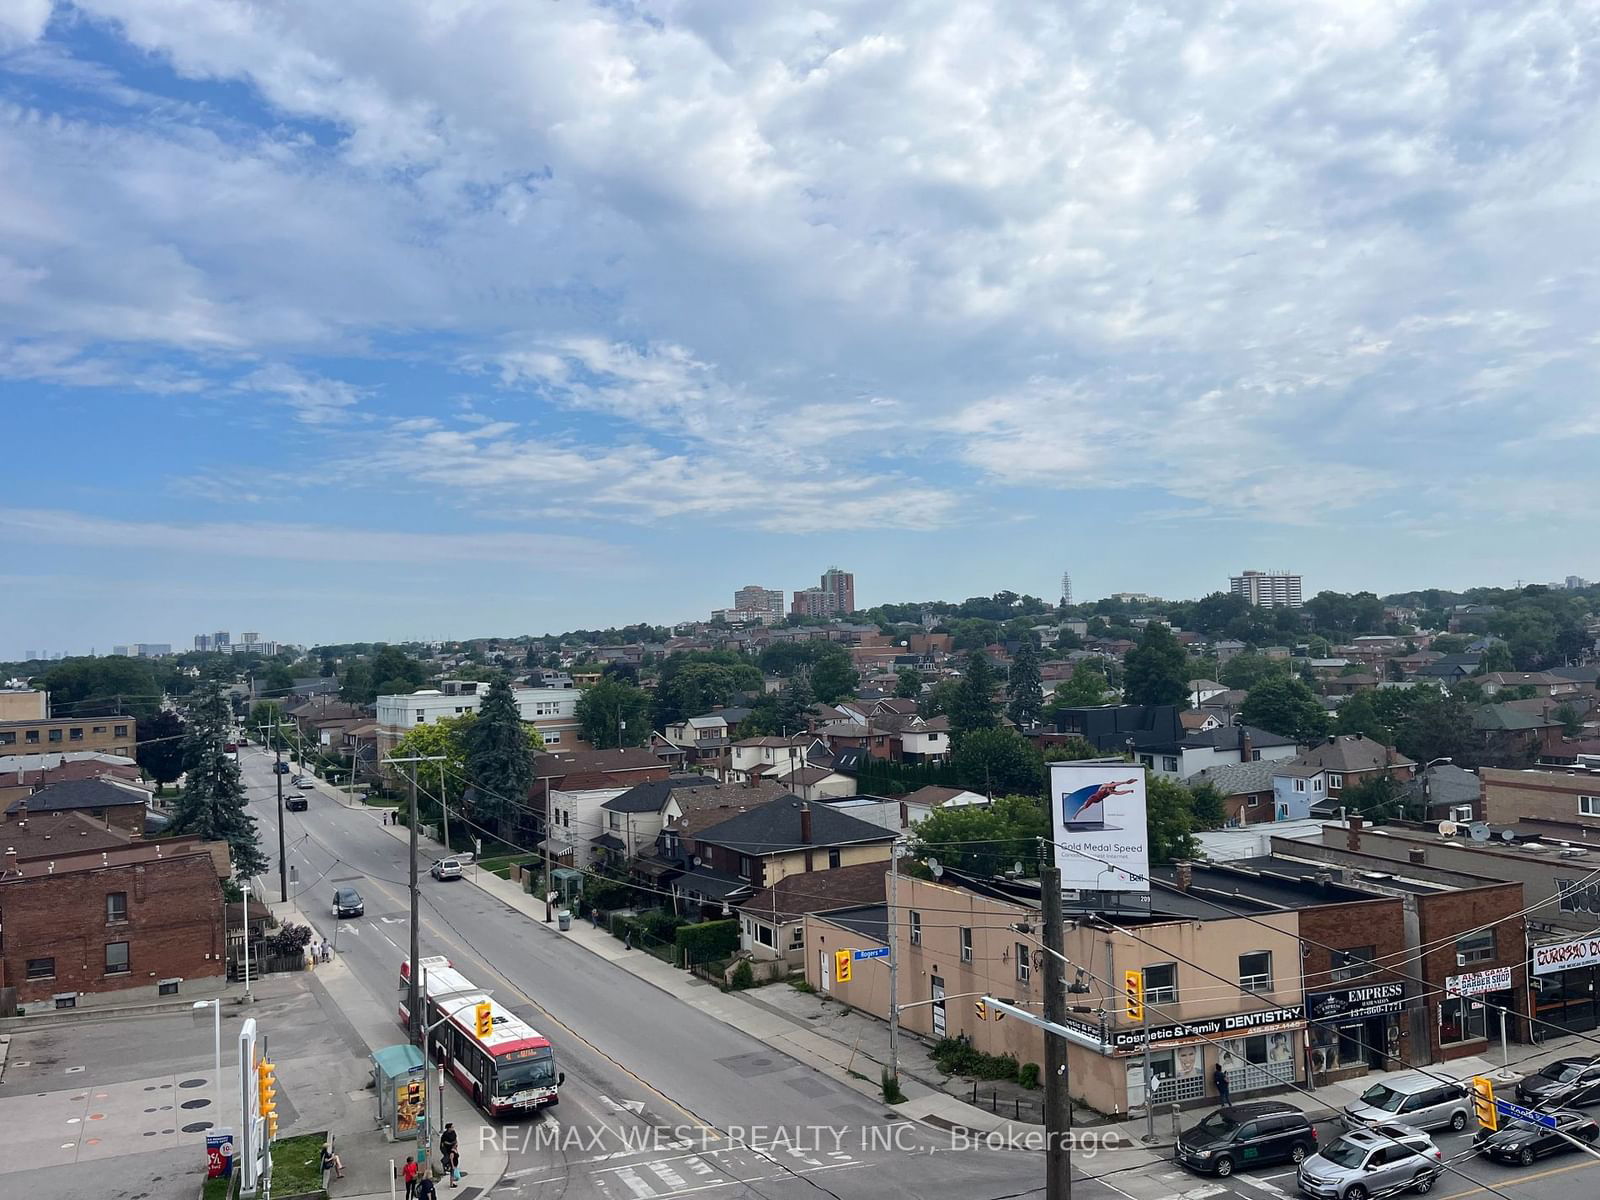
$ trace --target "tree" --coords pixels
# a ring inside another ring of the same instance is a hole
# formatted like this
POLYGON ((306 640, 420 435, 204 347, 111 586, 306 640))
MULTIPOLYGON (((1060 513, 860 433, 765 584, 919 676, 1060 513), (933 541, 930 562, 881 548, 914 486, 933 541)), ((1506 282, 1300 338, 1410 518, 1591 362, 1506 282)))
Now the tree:
POLYGON ((1479 675, 1502 672, 1509 672, 1516 669, 1509 646, 1501 643, 1494 643, 1485 650, 1479 666, 1474 674, 1479 675))
POLYGON ((1187 653, 1164 623, 1154 620, 1146 625, 1138 645, 1126 653, 1124 665, 1124 699, 1131 704, 1188 706, 1189 682, 1187 653))
POLYGON ((673 653, 664 661, 654 695, 653 716, 657 728, 703 713, 715 706, 726 704, 738 693, 759 691, 762 686, 760 671, 746 659, 730 651, 691 651, 673 653))
POLYGON ((67 659, 52 666, 35 684, 49 693, 52 714, 70 718, 127 714, 142 719, 154 716, 159 709, 164 693, 154 661, 121 656, 67 659))
POLYGON ((1211 830, 1221 828, 1227 821, 1225 798, 1219 788, 1208 781, 1203 781, 1190 787, 1193 824, 1196 830, 1211 830))
POLYGON ((261 690, 270 695, 282 697, 290 693, 294 687, 294 677, 288 666, 281 662, 272 662, 258 680, 261 690))
POLYGON ((1459 697, 1446 696, 1434 689, 1413 689, 1421 694, 1395 727, 1395 745, 1400 752, 1420 764, 1442 757, 1449 757, 1464 765, 1472 748, 1471 712, 1459 697))
POLYGON ((1193 798, 1188 788, 1173 780, 1152 774, 1147 777, 1147 822, 1150 862, 1158 864, 1193 858, 1199 854, 1199 847, 1193 836, 1193 798))
POLYGON ((1253 651, 1236 655, 1220 668, 1218 681, 1230 688, 1248 691, 1263 679, 1273 676, 1286 676, 1290 674, 1290 666, 1286 660, 1275 660, 1253 651))
POLYGON ((463 794, 466 784, 465 730, 476 720, 476 713, 467 714, 413 727, 397 742, 389 756, 397 759, 436 760, 409 762, 399 768, 408 782, 415 771, 420 803, 429 809, 441 799, 452 804, 463 794))
POLYGON ((1109 690, 1106 678, 1094 664, 1084 662, 1077 666, 1070 677, 1055 688, 1050 704, 1051 708, 1098 706, 1107 703, 1109 690))
POLYGON ((966 732, 957 745, 951 761, 952 772, 960 785, 985 794, 1008 793, 1039 795, 1043 793, 1043 759, 1037 748, 1014 730, 1001 728, 977 728, 966 732))
POLYGON ((853 695, 859 681, 859 674, 848 651, 843 647, 833 642, 823 642, 813 660, 810 669, 810 685, 818 700, 830 704, 853 695))
POLYGON ((597 749, 604 749, 642 745, 650 732, 649 715, 651 702, 644 690, 615 678, 602 678, 599 682, 583 691, 578 700, 576 716, 581 728, 582 737, 597 749))
POLYGON ((269 862, 260 850, 255 820, 247 813, 245 792, 236 758, 225 749, 232 722, 231 710, 220 689, 213 685, 201 693, 192 708, 183 745, 185 783, 174 810, 171 833, 192 833, 206 841, 227 841, 235 874, 247 879, 266 870, 269 862))
POLYGON ((370 668, 365 662, 354 662, 348 664, 340 681, 339 695, 341 700, 347 703, 362 705, 372 702, 370 698, 376 695, 370 668))
POLYGON ((947 715, 950 722, 952 738, 957 744, 964 735, 974 730, 996 728, 1000 722, 994 697, 996 676, 985 655, 981 651, 975 650, 968 654, 963 664, 963 674, 954 693, 947 715))
POLYGON ((1341 805, 1363 816, 1376 819, 1397 817, 1404 815, 1406 793, 1402 785, 1386 772, 1370 777, 1351 787, 1344 789, 1340 798, 1341 805))
POLYGON ((815 700, 805 672, 798 672, 789 679, 780 694, 777 711, 780 726, 784 732, 790 734, 805 730, 807 723, 807 715, 815 700))
POLYGON ((998 875, 1021 861, 1026 872, 1037 871, 1039 839, 1050 835, 1049 817, 1045 807, 1035 795, 998 796, 991 804, 937 808, 916 826, 912 851, 916 858, 936 857, 940 863, 968 873, 987 876, 998 875))
MULTIPOLYGON (((1553 719, 1560 721, 1563 727, 1563 733, 1566 737, 1575 738, 1581 735, 1583 727, 1582 719, 1573 705, 1567 702, 1563 702, 1556 707, 1552 714, 1553 719)), ((141 738, 143 735, 143 729, 141 725, 141 738)))
POLYGON ((1071 761, 1101 757, 1102 752, 1084 738, 1072 735, 1064 741, 1049 743, 1043 747, 1043 758, 1044 762, 1071 761))
POLYGON ((960 687, 960 681, 956 679, 945 679, 933 685, 919 700, 919 713, 925 720, 948 714, 955 703, 960 687))
POLYGON ((898 670, 895 694, 897 698, 912 699, 920 698, 922 692, 922 681, 920 673, 913 668, 907 667, 898 670))
POLYGON ((534 781, 534 774, 528 727, 523 725, 518 706, 508 681, 503 676, 491 682, 478 709, 476 719, 464 734, 468 776, 474 790, 474 811, 478 819, 497 830, 519 807, 525 806, 534 781))
POLYGON ((737 739, 779 735, 782 727, 779 705, 780 699, 778 695, 765 692, 751 703, 749 715, 741 721, 734 732, 737 739))
POLYGON ((1019 728, 1030 728, 1039 721, 1043 705, 1038 654, 1029 636, 1021 642, 1011 664, 1008 681, 1008 716, 1019 728))
POLYGON ((1316 697, 1302 681, 1296 678, 1274 676, 1262 680, 1247 695, 1241 710, 1242 721, 1303 743, 1315 742, 1325 736, 1328 726, 1328 715, 1316 697))
POLYGON ((164 709, 150 719, 138 723, 138 742, 135 755, 138 765, 157 785, 157 795, 161 794, 164 785, 175 781, 182 775, 185 753, 184 739, 186 724, 175 711, 164 709))
POLYGON ((1393 729, 1383 720, 1371 691, 1359 691, 1344 700, 1336 711, 1336 728, 1338 733, 1364 736, 1387 745, 1393 742, 1393 729))

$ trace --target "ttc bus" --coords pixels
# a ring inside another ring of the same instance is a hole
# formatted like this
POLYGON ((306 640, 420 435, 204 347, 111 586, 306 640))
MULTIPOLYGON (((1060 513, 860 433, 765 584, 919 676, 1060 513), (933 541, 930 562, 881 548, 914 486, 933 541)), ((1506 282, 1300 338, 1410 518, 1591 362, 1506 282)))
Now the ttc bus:
MULTIPOLYGON (((470 1092, 475 1104, 492 1116, 514 1115, 557 1104, 564 1074, 557 1073, 553 1050, 547 1038, 500 1005, 441 957, 422 958, 423 1012, 425 1026, 437 1025, 429 1036, 428 1057, 448 1067, 462 1087, 470 1092), (481 1041, 475 1031, 475 1010, 480 1003, 490 1004, 493 1033, 481 1041)), ((399 1020, 409 1030, 409 961, 401 964, 399 1020)))

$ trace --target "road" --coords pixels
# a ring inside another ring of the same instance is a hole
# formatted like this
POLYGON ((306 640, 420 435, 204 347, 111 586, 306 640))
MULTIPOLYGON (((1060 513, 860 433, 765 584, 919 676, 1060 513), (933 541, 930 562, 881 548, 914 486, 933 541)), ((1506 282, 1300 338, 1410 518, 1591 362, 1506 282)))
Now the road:
MULTIPOLYGON (((705 1192, 709 1197, 826 1197, 839 1200, 948 1196, 969 1200, 1011 1200, 1043 1194, 1042 1160, 1036 1152, 956 1145, 951 1136, 911 1121, 578 947, 464 881, 441 883, 422 876, 422 954, 442 954, 551 1039, 567 1079, 558 1109, 536 1121, 498 1124, 479 1117, 461 1097, 451 1115, 473 1112, 473 1127, 463 1137, 467 1166, 475 1137, 503 1137, 511 1152, 511 1167, 497 1195, 509 1200, 599 1197, 603 1200, 644 1200, 705 1192)), ((290 892, 374 998, 393 1008, 408 934, 406 847, 379 827, 375 813, 317 792, 307 813, 285 813, 289 863, 299 877, 290 892), (363 919, 334 923, 328 905, 336 885, 356 886, 367 902, 363 919)), ((1519 1200, 1576 1200, 1600 1189, 1600 1160, 1574 1155, 1545 1161, 1523 1171, 1473 1159, 1467 1134, 1436 1138, 1458 1169, 1439 1180, 1435 1200, 1512 1195, 1519 1200)), ((1073 1188, 1080 1200, 1270 1200, 1294 1193, 1293 1172, 1282 1168, 1220 1181, 1195 1176, 1171 1164, 1116 1170, 1115 1151, 1073 1188)), ((270 756, 254 748, 240 752, 252 808, 274 867, 266 881, 269 897, 277 898, 275 793, 270 756)))

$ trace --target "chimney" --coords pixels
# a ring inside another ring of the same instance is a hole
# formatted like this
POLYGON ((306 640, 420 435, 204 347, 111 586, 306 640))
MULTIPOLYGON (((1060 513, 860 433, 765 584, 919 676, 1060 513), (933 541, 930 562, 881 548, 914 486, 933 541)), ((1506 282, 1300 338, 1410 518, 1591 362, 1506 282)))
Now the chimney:
POLYGON ((800 839, 802 843, 810 844, 812 840, 812 815, 809 805, 802 801, 800 807, 800 839))
POLYGON ((1426 865, 1426 850, 1423 848, 1413 848, 1408 851, 1408 859, 1409 865, 1416 866, 1421 866, 1426 865))
POLYGON ((899 802, 899 814, 900 826, 903 830, 909 826, 909 812, 907 803, 903 800, 899 802))
POLYGON ((1189 891, 1192 885, 1192 862, 1183 861, 1176 864, 1176 870, 1175 881, 1178 888, 1185 892, 1189 891))
POLYGON ((1241 725, 1239 729, 1239 751, 1241 763, 1248 763, 1252 761, 1253 745, 1247 728, 1241 725))
POLYGON ((1331 733, 1327 735, 1326 744, 1331 745, 1335 745, 1337 742, 1337 735, 1331 733))
POLYGON ((1316 872, 1314 877, 1315 881, 1319 886, 1328 887, 1332 885, 1333 879, 1332 872, 1325 870, 1321 870, 1316 872))
POLYGON ((1363 818, 1358 815, 1350 815, 1348 819, 1347 848, 1352 853, 1360 853, 1361 845, 1361 833, 1364 823, 1363 818))
POLYGON ((17 853, 14 847, 8 847, 5 853, 5 874, 9 876, 18 872, 18 866, 17 853))

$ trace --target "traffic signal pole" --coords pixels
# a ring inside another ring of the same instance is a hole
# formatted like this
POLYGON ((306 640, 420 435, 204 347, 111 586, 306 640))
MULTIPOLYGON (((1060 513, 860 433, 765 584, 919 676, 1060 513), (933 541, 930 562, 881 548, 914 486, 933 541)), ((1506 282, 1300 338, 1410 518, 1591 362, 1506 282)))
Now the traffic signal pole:
MULTIPOLYGON (((1046 1200, 1071 1200, 1071 1107, 1069 1086, 1067 1042, 1060 1036, 1045 1037, 1044 1123, 1045 1133, 1046 1200)), ((1064 950, 1064 927, 1061 874, 1050 854, 1041 865, 1041 879, 1044 955, 1044 1014, 1047 1022, 1061 1029, 1066 1025, 1067 1007, 1064 950)))

